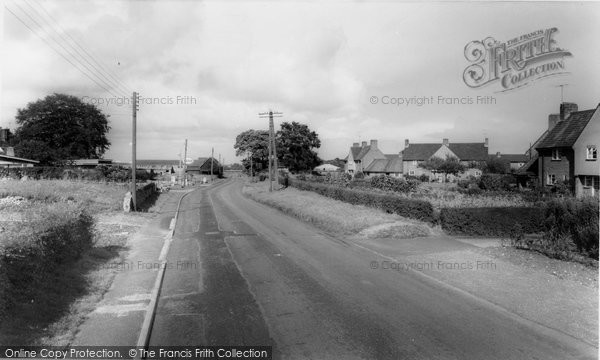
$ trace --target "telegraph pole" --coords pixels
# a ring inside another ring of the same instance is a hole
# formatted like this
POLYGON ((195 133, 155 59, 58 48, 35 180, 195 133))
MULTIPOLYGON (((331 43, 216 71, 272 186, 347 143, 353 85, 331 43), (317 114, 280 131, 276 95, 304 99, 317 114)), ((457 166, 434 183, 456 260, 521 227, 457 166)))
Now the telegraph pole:
POLYGON ((214 152, 214 148, 213 146, 211 153, 211 182, 213 182, 213 166, 214 152))
POLYGON ((183 168, 184 180, 184 186, 187 186, 187 147, 188 141, 189 140, 185 139, 184 156, 183 168))
POLYGON ((137 92, 133 92, 132 113, 132 189, 131 189, 133 205, 133 211, 137 211, 136 204, 136 194, 137 190, 136 183, 136 171, 137 167, 136 158, 136 130, 137 112, 139 109, 139 105, 138 101, 139 99, 139 95, 137 92))
POLYGON ((270 183, 269 190, 271 192, 273 191, 273 176, 277 182, 278 182, 278 172, 276 150, 276 144, 274 128, 274 117, 282 117, 283 113, 279 112, 275 112, 271 111, 264 113, 259 113, 259 118, 269 118, 269 137, 268 150, 269 182, 270 183), (272 173, 273 168, 275 173, 274 177, 272 173), (272 160, 274 164, 272 169, 272 160))

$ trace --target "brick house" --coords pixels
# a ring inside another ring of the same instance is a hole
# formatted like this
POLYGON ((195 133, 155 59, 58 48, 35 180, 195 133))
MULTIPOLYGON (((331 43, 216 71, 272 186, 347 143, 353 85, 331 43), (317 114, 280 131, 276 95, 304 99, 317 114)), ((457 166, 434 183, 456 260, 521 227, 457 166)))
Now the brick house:
POLYGON ((355 142, 350 149, 348 156, 344 160, 346 164, 344 170, 345 172, 353 175, 360 172, 366 175, 373 175, 382 174, 399 177, 402 177, 402 160, 400 154, 384 154, 378 147, 378 140, 370 140, 369 145, 365 140, 360 144, 355 142))
POLYGON ((599 177, 600 171, 598 157, 598 147, 600 140, 600 105, 594 109, 579 111, 577 105, 573 103, 562 103, 560 107, 560 114, 553 114, 549 116, 549 127, 546 133, 536 144, 537 159, 527 164, 525 169, 536 173, 539 184, 543 186, 551 186, 559 182, 566 182, 578 197, 587 194, 593 195, 599 188, 599 177), (537 162, 537 169, 533 168, 537 162))
POLYGON ((488 150, 489 146, 489 141, 487 137, 483 143, 451 143, 446 138, 440 143, 419 143, 411 144, 407 138, 405 141, 405 147, 402 152, 403 168, 403 172, 405 176, 418 176, 425 175, 440 180, 443 178, 441 174, 434 174, 430 171, 419 166, 422 163, 434 157, 438 157, 444 159, 448 156, 457 158, 468 169, 464 172, 459 174, 459 178, 465 178, 471 176, 481 176, 481 168, 489 158, 488 150))

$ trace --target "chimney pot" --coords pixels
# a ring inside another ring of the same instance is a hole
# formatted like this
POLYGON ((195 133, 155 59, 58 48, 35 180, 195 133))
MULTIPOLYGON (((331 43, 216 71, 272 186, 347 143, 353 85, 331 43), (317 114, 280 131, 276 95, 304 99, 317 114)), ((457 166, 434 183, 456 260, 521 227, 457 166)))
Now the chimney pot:
POLYGON ((568 119, 568 118, 572 112, 574 112, 578 111, 578 105, 574 103, 563 102, 560 106, 560 120, 564 120, 568 119))
POLYGON ((362 142, 362 147, 367 146, 367 142, 365 141, 362 142))
POLYGON ((444 138, 443 141, 443 145, 448 146, 449 144, 449 140, 448 138, 444 138))
POLYGON ((376 149, 378 145, 378 140, 370 140, 370 143, 371 147, 376 149))
POLYGON ((486 137, 484 141, 484 147, 487 147, 485 148, 489 147, 489 139, 486 137))
POLYGON ((409 147, 409 139, 405 139, 405 148, 409 147))

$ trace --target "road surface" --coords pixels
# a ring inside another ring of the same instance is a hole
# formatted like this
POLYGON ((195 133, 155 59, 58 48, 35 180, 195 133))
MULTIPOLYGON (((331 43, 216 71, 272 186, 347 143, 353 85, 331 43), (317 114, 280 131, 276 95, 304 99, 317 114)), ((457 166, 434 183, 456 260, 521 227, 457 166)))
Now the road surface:
POLYGON ((149 345, 273 345, 275 358, 288 359, 578 359, 597 358, 597 348, 560 332, 527 321, 482 301, 409 271, 392 271, 372 268, 387 258, 342 238, 331 236, 309 225, 242 196, 242 179, 199 189, 184 198, 168 260, 171 267, 167 269, 149 345))

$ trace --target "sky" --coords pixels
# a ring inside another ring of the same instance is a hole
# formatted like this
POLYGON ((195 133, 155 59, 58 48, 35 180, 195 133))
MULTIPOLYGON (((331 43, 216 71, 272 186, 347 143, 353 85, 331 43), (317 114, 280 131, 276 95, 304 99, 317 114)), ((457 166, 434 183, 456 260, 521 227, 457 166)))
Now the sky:
POLYGON ((143 98, 137 118, 137 154, 139 159, 178 159, 188 138, 188 158, 209 156, 212 150, 228 164, 239 160, 233 147, 236 135, 248 129, 268 129, 268 121, 257 115, 270 109, 284 113, 274 121, 302 122, 318 133, 322 143, 318 152, 321 159, 345 158, 352 143, 377 139, 384 153, 397 153, 403 149, 405 138, 412 142, 482 142, 489 137, 490 153, 524 153, 546 128, 549 114, 558 112, 563 86, 563 101, 576 102, 581 110, 595 108, 600 102, 600 2, 416 2, 338 1, 333 2, 183 1, 8 1, 3 2, 0 31, 0 127, 14 128, 17 109, 53 93, 67 93, 95 105, 109 117, 111 147, 104 157, 118 162, 131 160, 131 91, 138 91, 143 98), (556 27, 553 46, 567 51, 572 55, 554 59, 563 63, 564 71, 506 91, 498 81, 474 89, 466 84, 462 74, 471 63, 465 56, 466 45, 490 37, 501 43, 535 32, 556 27), (418 106, 417 99, 429 100, 418 106))

